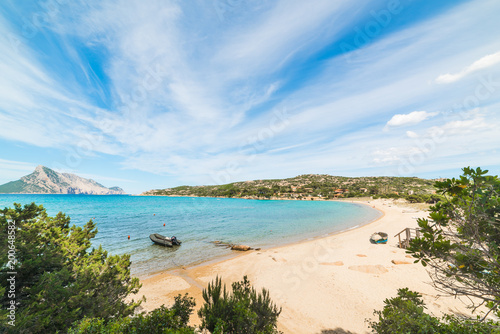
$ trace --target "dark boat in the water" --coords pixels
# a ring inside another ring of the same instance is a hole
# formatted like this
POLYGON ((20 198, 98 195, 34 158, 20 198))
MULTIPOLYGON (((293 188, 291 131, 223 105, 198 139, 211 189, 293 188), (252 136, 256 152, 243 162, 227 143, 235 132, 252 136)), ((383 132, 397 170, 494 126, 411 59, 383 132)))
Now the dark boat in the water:
POLYGON ((173 244, 177 246, 181 244, 181 240, 180 242, 175 236, 172 236, 171 238, 163 236, 159 234, 155 233, 156 234, 152 234, 149 236, 152 242, 159 245, 169 247, 173 247, 173 244))

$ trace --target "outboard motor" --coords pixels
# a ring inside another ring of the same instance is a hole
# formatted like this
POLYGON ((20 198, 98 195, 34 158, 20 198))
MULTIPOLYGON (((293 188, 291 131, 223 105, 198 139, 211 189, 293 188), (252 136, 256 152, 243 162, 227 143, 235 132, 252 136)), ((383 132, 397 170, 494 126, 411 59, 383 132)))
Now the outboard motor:
POLYGON ((175 236, 172 236, 171 239, 172 244, 175 245, 180 245, 180 241, 178 240, 177 239, 175 236))

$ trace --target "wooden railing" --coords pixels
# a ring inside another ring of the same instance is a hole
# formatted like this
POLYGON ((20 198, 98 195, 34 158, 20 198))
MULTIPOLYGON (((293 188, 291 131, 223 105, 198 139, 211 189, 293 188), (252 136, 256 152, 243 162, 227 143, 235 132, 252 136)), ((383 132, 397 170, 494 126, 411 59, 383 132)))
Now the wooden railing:
POLYGON ((394 236, 398 237, 399 243, 399 247, 402 248, 406 248, 409 246, 410 240, 416 238, 420 237, 420 229, 418 228, 406 228, 394 236), (404 231, 405 234, 403 236, 403 240, 401 235, 404 231))

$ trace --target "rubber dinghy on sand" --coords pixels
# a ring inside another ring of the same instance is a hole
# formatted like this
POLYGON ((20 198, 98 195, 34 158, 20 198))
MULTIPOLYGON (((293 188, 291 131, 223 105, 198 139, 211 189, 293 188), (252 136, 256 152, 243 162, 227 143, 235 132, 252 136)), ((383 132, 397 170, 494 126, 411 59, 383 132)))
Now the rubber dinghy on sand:
POLYGON ((387 243, 388 239, 388 234, 383 232, 377 232, 371 235, 370 240, 373 243, 379 244, 383 244, 387 243))
POLYGON ((160 235, 161 234, 154 233, 149 236, 152 242, 153 242, 158 245, 169 247, 178 246, 181 244, 181 241, 179 240, 174 236, 171 237, 171 238, 160 235))

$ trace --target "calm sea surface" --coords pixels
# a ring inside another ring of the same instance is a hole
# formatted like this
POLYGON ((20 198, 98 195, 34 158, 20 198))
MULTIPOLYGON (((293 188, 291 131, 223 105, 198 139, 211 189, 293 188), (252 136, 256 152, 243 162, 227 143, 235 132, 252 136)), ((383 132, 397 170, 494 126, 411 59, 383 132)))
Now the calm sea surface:
POLYGON ((370 222, 381 216, 379 212, 367 206, 343 202, 285 201, 203 198, 129 196, 125 195, 103 196, 81 195, 0 195, 0 208, 11 207, 14 202, 24 204, 33 202, 44 205, 51 217, 60 211, 70 216, 72 224, 81 226, 91 219, 95 220, 99 232, 93 242, 95 248, 100 244, 112 254, 131 254, 133 275, 143 277, 159 271, 179 266, 193 265, 222 256, 230 255, 232 251, 214 245, 210 242, 215 240, 264 248, 308 239, 347 229, 370 222), (149 238, 150 233, 159 233, 170 237, 174 235, 183 242, 180 247, 166 248, 152 244, 149 238))

